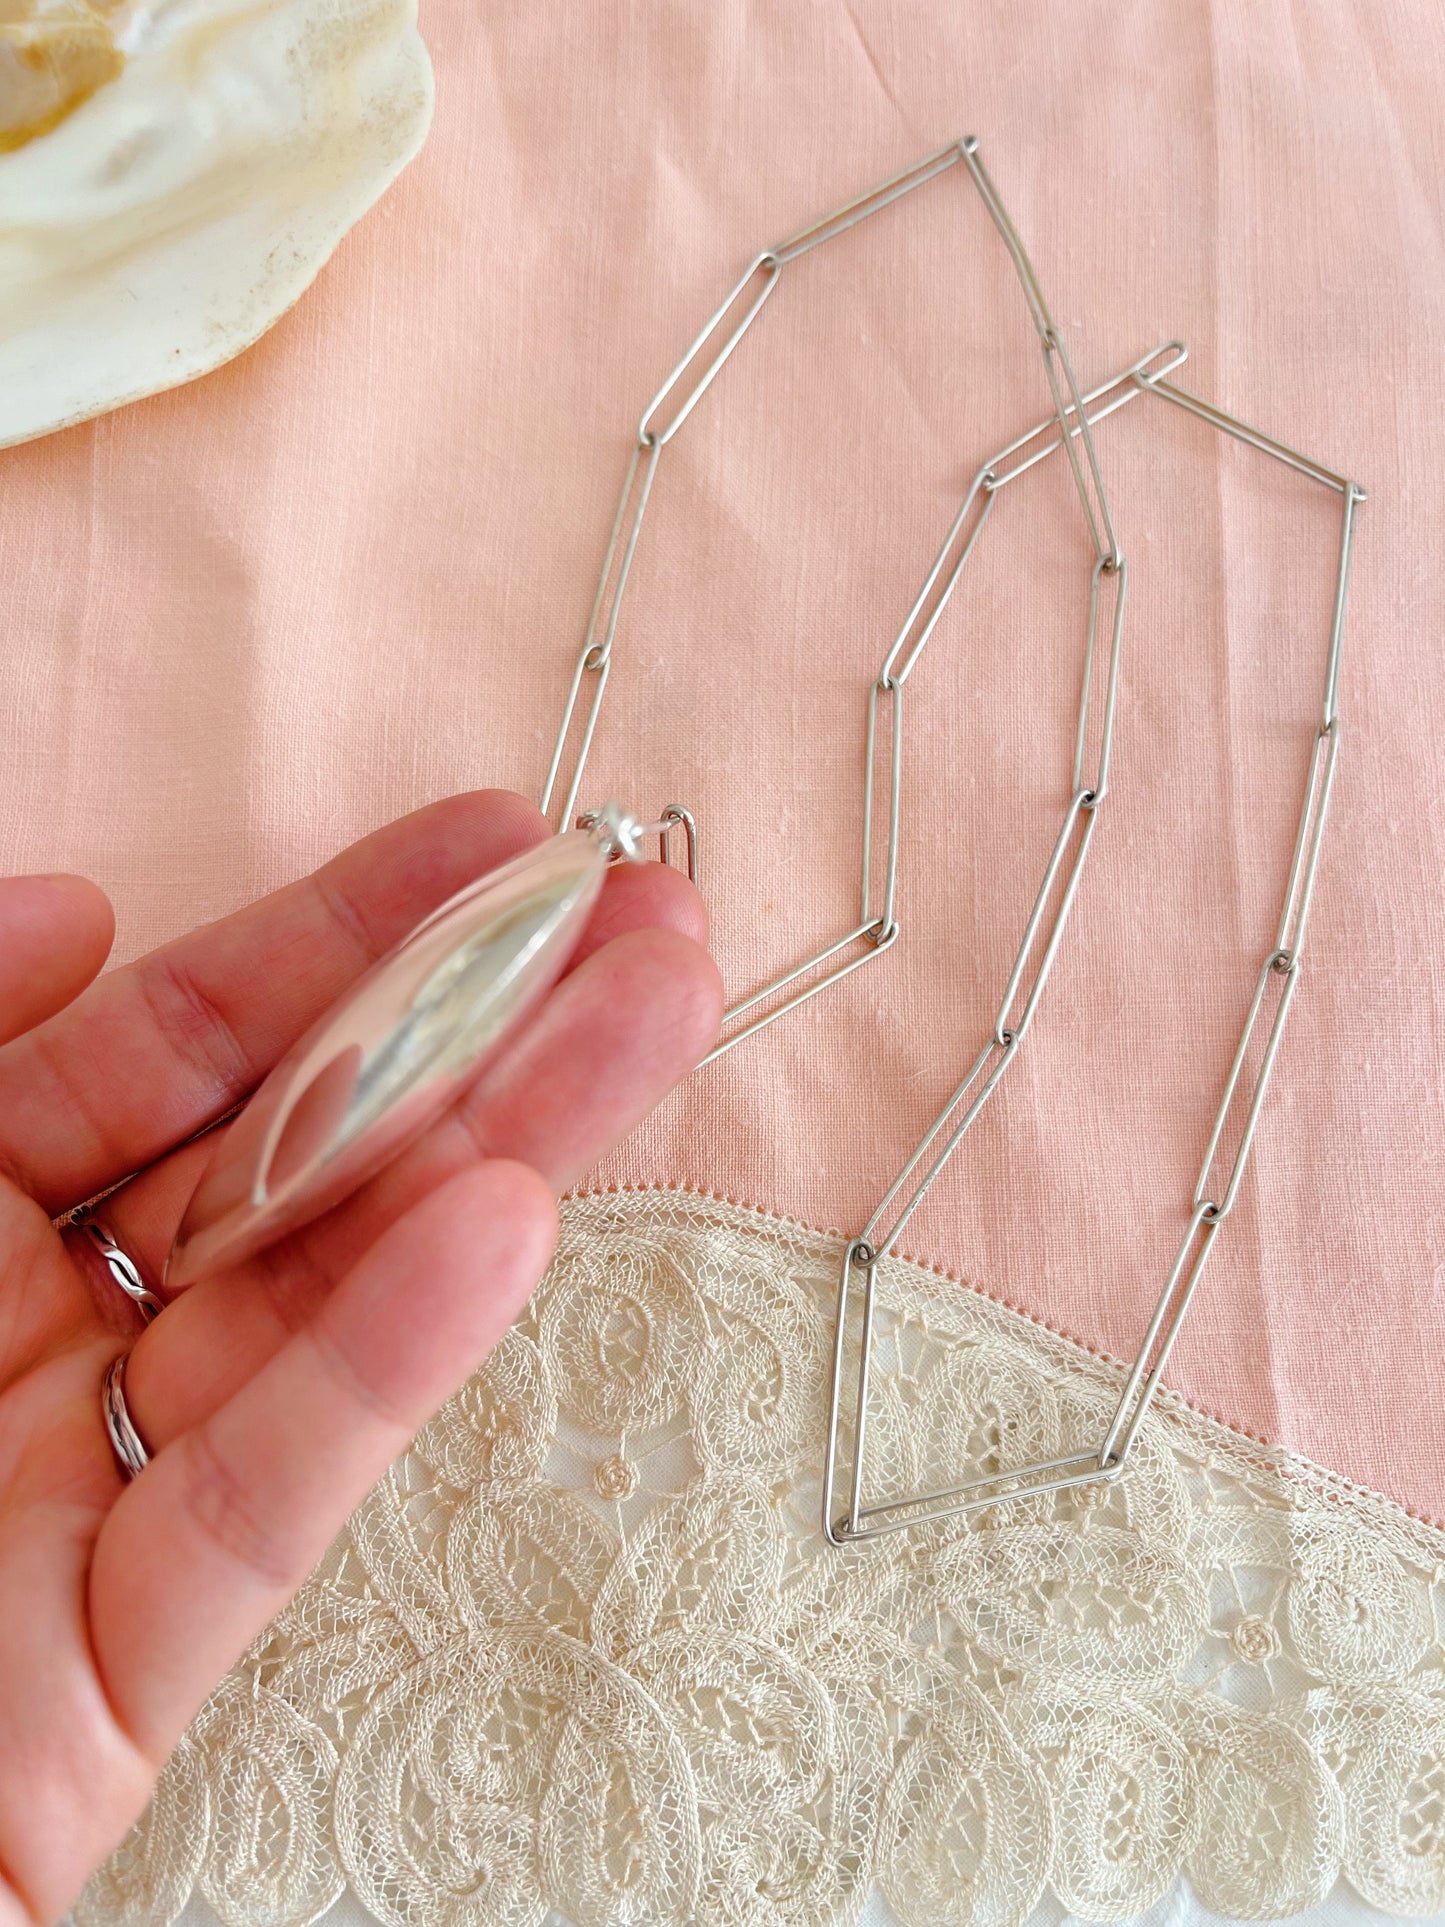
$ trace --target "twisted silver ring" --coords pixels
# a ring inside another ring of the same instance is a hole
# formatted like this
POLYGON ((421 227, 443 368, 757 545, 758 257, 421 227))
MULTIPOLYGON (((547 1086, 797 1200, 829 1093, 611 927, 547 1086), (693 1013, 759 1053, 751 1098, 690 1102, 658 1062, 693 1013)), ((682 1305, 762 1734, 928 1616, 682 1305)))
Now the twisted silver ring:
POLYGON ((96 1217, 82 1217, 74 1220, 73 1227, 87 1236, 106 1264, 113 1279, 139 1309, 147 1321, 157 1316, 166 1302, 147 1287, 136 1263, 116 1241, 106 1226, 96 1217))
POLYGON ((150 1454, 139 1434, 129 1413, 124 1392, 125 1371, 129 1354, 121 1353, 111 1362, 102 1389, 102 1409, 106 1430, 117 1459, 128 1478, 135 1479, 149 1462, 150 1454))

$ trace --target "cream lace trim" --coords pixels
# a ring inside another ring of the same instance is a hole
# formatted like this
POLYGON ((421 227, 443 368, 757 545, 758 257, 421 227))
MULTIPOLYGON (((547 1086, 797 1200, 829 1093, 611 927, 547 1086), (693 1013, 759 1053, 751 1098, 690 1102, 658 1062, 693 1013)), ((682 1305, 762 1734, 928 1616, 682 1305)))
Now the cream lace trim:
MULTIPOLYGON (((321 1569, 216 1693, 171 1763, 148 1815, 86 1893, 79 1922, 168 1922, 197 1886, 226 1923, 306 1923, 349 1887, 378 1919, 414 1927, 538 1927, 552 1906, 583 1927, 811 1927, 854 1922, 876 1886, 906 1927, 1017 1927, 1046 1893, 1081 1918, 1113 1922, 1145 1911, 1185 1873, 1204 1906, 1233 1919, 1279 1919, 1315 1903, 1342 1874, 1380 1910, 1414 1916, 1445 1908, 1445 1534, 1283 1452, 1264 1449, 1166 1397, 1146 1424, 1126 1477, 954 1526, 834 1552, 816 1531, 818 1461, 837 1240, 688 1192, 587 1197, 566 1206, 561 1253, 526 1318, 361 1508, 321 1569)), ((920 1266, 887 1266, 879 1439, 902 1487, 1066 1451, 1100 1436, 1119 1368, 920 1266)))

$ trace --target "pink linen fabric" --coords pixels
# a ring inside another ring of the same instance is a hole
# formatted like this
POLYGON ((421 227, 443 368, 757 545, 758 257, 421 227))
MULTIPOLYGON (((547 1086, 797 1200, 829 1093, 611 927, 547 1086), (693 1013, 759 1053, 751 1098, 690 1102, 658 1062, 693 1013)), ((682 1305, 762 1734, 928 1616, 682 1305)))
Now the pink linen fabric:
MULTIPOLYGON (((1442 382, 1445 22, 1435 5, 1265 1, 955 7, 944 0, 555 6, 430 0, 421 21, 438 69, 437 121, 427 149, 287 319, 242 361, 197 385, 3 456, 7 636, 0 864, 88 871, 116 898, 123 958, 279 884, 391 816, 463 786, 540 788, 637 418, 657 384, 752 253, 955 135, 977 133, 1087 384, 1176 334, 1192 348, 1182 381, 1364 483, 1341 692, 1345 739, 1303 981, 1244 1190, 1169 1369, 1169 1381, 1210 1412, 1445 1517, 1445 1171, 1442 808, 1445 784, 1442 382)), ((634 572, 585 798, 694 808, 720 961, 739 995, 855 921, 865 691, 979 460, 1048 412, 1043 368, 1010 262, 961 168, 796 265, 664 459, 634 572)), ((1279 905, 1323 671, 1339 500, 1149 398, 1099 429, 1098 446, 1132 575, 1112 791, 1062 953, 1025 1052, 905 1241, 910 1252, 1098 1347, 1131 1356, 1183 1228, 1200 1153, 1279 905)), ((1065 468, 1055 460, 1007 492, 910 687, 898 945, 881 960, 692 1080, 597 1182, 683 1181, 816 1222, 855 1230, 985 1036, 1067 796, 1090 555, 1065 468)))

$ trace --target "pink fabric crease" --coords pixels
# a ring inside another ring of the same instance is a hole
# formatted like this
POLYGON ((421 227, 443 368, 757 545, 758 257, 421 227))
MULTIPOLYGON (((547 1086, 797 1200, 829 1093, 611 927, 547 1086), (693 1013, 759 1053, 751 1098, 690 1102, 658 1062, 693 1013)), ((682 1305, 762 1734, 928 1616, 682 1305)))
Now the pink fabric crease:
MULTIPOLYGON (((685 344, 753 252, 954 135, 976 131, 1087 383, 1176 334, 1192 348, 1184 382, 1364 482, 1340 702, 1346 731, 1304 978, 1245 1186, 1168 1375, 1206 1410, 1445 1517, 1441 845, 1445 472, 1441 443, 1445 22, 1434 5, 1028 6, 717 4, 544 8, 428 6, 439 106, 429 147, 287 319, 242 361, 197 385, 4 456, 8 660, 0 860, 9 870, 83 869, 115 896, 125 957, 297 875, 373 825, 453 789, 497 782, 539 792, 637 416, 685 344)), ((721 962, 740 993, 855 920, 865 691, 979 460, 1046 413, 1049 393, 1017 281, 961 168, 791 268, 745 343, 665 455, 630 588, 586 798, 694 808, 721 962)), ((1025 1053, 905 1241, 910 1251, 1104 1349, 1131 1355, 1173 1253, 1256 968, 1271 942, 1322 680, 1339 500, 1147 398, 1099 428, 1098 445, 1132 575, 1113 785, 1066 942, 1025 1053)), ((1055 460, 1007 492, 910 686, 898 945, 882 960, 690 1082, 598 1181, 684 1181, 817 1222, 856 1229, 987 1031, 1067 795, 1090 556, 1065 468, 1055 460)))

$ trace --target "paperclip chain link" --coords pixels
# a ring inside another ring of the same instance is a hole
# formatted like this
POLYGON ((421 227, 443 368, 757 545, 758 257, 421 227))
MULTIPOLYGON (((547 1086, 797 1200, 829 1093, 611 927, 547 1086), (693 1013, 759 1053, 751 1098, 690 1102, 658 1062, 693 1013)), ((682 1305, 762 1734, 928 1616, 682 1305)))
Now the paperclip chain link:
MULTIPOLYGON (((1000 1503, 1119 1476, 1218 1235, 1235 1207, 1296 990, 1339 749, 1339 664, 1355 512, 1365 493, 1356 483, 1187 391, 1169 379, 1187 357, 1182 343, 1170 342, 1083 395, 1036 273, 971 136, 904 170, 755 257, 653 397, 639 422, 583 643, 577 657, 541 801, 551 811, 579 709, 584 709, 580 741, 559 821, 573 820, 612 664, 620 611, 660 457, 735 351, 777 285, 784 267, 963 161, 1012 259, 1039 338, 1054 412, 980 467, 869 691, 866 716, 860 921, 837 940, 730 1006, 712 1060, 877 956, 896 940, 905 689, 1003 489, 1060 448, 1066 453, 1093 551, 1081 687, 1067 805, 989 1034, 971 1065, 841 1260, 823 1480, 823 1532, 835 1545, 1000 1503), (1097 456, 1092 429, 1142 393, 1155 395, 1343 495, 1343 513, 1323 701, 1308 765, 1296 839, 1273 945, 1263 960, 1193 1192, 1184 1235, 1099 1449, 873 1505, 863 1503, 877 1271, 1006 1074, 1026 1038, 1056 959, 1109 784, 1128 578, 1097 456), (847 1511, 836 1514, 848 1320, 861 1271, 862 1321, 847 1511), (886 808, 877 807, 879 746, 886 750, 886 808), (1264 1047, 1249 1078, 1245 1069, 1268 1008, 1264 1047), (688 386, 683 378, 719 336, 721 341, 688 386), (1229 1146, 1225 1138, 1242 1096, 1244 1113, 1229 1146)), ((689 874, 697 878, 697 829, 689 812, 672 804, 654 826, 666 862, 673 828, 684 832, 689 874)))
POLYGON ((1168 383, 1159 381, 1146 384, 1169 400, 1341 493, 1343 497, 1335 592, 1328 645, 1321 717, 1310 751, 1295 843, 1273 946, 1260 965, 1253 994, 1207 1143, 1194 1191, 1189 1226, 1100 1451, 1100 1465, 1114 1470, 1123 1462, 1152 1399, 1217 1234, 1235 1207, 1283 1035, 1300 981, 1306 930, 1331 796, 1339 742, 1338 681, 1355 514, 1365 492, 1355 484, 1168 383), (1245 1071, 1253 1041, 1272 993, 1276 998, 1262 1053, 1251 1077, 1232 1151, 1221 1158, 1230 1119, 1246 1086, 1245 1071), (1227 1169, 1222 1186, 1214 1182, 1217 1168, 1227 1169))
MULTIPOLYGON (((788 265, 963 161, 1012 259, 1039 337, 1061 446, 1066 448, 1095 558, 1095 602, 1100 572, 1122 573, 1122 562, 1093 443, 1090 416, 1031 262, 971 136, 952 143, 754 257, 655 394, 639 421, 587 629, 577 657, 540 803, 545 814, 553 811, 569 741, 582 710, 580 743, 557 821, 575 821, 581 787, 613 661, 619 617, 660 457, 740 344, 788 265)), ((766 1027, 886 950, 898 936, 897 893, 904 686, 931 635, 991 511, 998 477, 980 470, 869 693, 860 918, 844 935, 731 1005, 725 1014, 723 1034, 705 1063, 766 1027), (880 705, 891 710, 887 728, 887 813, 874 808, 880 705), (880 815, 885 825, 880 852, 877 834, 880 815)), ((1102 796, 1102 775, 1084 806, 1088 813, 1066 893, 1026 1007, 1030 1015, 1055 950, 1092 830, 1093 803, 1102 796)), ((1113 712, 1113 681, 1106 697, 1102 757, 1105 772, 1113 712)), ((1116 397, 1111 408, 1130 398, 1132 388, 1116 397)))
MULTIPOLYGON (((1180 389, 1148 366, 1151 356, 1133 368, 1128 379, 1343 495, 1336 581, 1321 712, 1309 756, 1295 842, 1274 940, 1262 963, 1196 1180, 1183 1238, 1098 1450, 961 1481, 949 1487, 866 1507, 863 1493, 876 1271, 991 1095, 1018 1049, 1047 975, 1099 802, 1107 791, 1125 574, 1119 567, 1102 741, 1085 786, 1090 693, 1100 622, 1100 589, 1110 558, 1100 557, 1092 580, 1084 686, 1076 740, 1071 800, 1002 1000, 993 1033, 858 1237, 848 1243, 841 1267, 823 1487, 823 1528, 831 1542, 841 1544, 1031 1496, 1118 1477, 1127 1459, 1218 1235, 1236 1205, 1272 1073, 1301 976, 1302 956, 1340 741, 1339 671, 1355 512, 1365 492, 1356 484, 1180 389), (847 1510, 836 1513, 843 1379, 855 1272, 863 1271, 860 1365, 847 1510), (1016 1016, 1015 1003, 1061 873, 1066 880, 1031 988, 1016 1016), (940 1136, 945 1140, 884 1233, 878 1232, 940 1136), (1246 1079, 1251 1049, 1272 997, 1273 1007, 1258 1063, 1246 1079), (1225 1139, 1242 1099, 1242 1114, 1229 1149, 1225 1139)), ((1004 467, 1026 438, 988 464, 995 488, 1025 471, 1038 456, 1004 467)))

